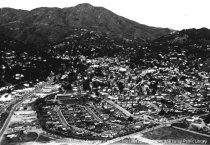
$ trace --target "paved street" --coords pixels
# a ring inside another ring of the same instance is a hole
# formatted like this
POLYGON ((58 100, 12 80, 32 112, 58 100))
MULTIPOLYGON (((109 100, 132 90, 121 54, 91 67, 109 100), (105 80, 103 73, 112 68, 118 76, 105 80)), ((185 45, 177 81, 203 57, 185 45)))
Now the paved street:
POLYGON ((129 117, 129 116, 133 117, 133 114, 132 114, 128 111, 123 108, 112 101, 110 100, 105 100, 106 102, 112 105, 116 108, 123 112, 125 115, 129 117))
POLYGON ((102 120, 92 111, 89 107, 85 106, 85 108, 97 121, 102 122, 102 120))

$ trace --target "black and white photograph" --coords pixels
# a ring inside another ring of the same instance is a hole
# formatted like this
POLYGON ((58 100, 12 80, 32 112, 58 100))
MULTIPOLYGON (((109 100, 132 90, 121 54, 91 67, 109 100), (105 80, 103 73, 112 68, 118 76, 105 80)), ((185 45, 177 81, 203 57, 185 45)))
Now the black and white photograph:
POLYGON ((210 145, 210 19, 210 0, 204 0, 0 0, 0 145, 210 145))

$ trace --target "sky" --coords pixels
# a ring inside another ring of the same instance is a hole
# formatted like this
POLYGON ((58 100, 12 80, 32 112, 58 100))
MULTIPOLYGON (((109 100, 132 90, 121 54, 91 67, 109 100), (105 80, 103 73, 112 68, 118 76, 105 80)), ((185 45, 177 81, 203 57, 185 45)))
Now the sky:
POLYGON ((18 9, 22 9, 29 10, 39 7, 61 7, 59 8, 67 7, 71 7, 81 3, 89 3, 94 6, 99 6, 104 7, 119 15, 135 21, 139 23, 157 27, 170 28, 176 30, 186 29, 193 28, 200 28, 205 27, 210 29, 210 22, 209 18, 210 10, 210 0, 0 0, 0 7, 9 7, 18 9))

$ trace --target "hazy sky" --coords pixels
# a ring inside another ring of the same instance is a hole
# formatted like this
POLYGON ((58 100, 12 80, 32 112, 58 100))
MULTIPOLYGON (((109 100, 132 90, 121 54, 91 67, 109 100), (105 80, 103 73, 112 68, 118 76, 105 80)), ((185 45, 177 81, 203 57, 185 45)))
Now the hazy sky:
POLYGON ((210 28, 210 0, 0 0, 0 7, 10 7, 20 9, 25 9, 30 10, 37 7, 69 7, 74 6, 80 3, 89 3, 95 6, 101 6, 106 8, 112 11, 117 14, 146 25, 160 27, 166 27, 178 30, 182 29, 191 28, 198 28, 205 27, 210 28))

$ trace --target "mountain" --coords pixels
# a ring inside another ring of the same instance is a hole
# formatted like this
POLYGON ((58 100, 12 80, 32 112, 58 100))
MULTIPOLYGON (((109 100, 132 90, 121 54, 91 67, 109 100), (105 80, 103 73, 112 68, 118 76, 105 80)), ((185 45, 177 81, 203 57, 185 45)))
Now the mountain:
POLYGON ((171 33, 171 29, 163 28, 150 27, 130 20, 120 16, 102 7, 95 7, 89 4, 85 3, 84 4, 80 4, 74 7, 64 8, 51 8, 43 7, 34 9, 30 11, 13 9, 11 8, 0 8, 0 32, 9 35, 9 36, 26 43, 41 44, 47 43, 58 42, 69 36, 74 28, 86 29, 100 32, 105 33, 111 38, 116 37, 120 37, 130 39, 138 39, 142 41, 148 40, 152 40, 165 35, 171 33))

